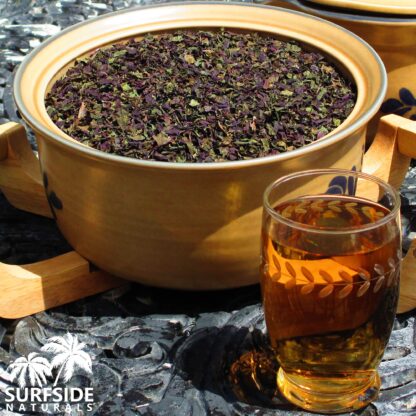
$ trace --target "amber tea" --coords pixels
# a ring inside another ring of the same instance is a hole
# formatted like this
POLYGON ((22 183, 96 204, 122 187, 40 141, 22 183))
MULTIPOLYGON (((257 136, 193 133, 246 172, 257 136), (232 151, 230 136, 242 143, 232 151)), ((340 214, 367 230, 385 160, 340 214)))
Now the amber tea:
POLYGON ((274 208, 281 221, 266 215, 263 224, 263 262, 261 279, 265 317, 271 344, 282 368, 278 376, 278 386, 288 399, 305 408, 331 413, 360 407, 369 399, 375 398, 380 384, 376 368, 380 362, 391 332, 398 298, 398 288, 400 253, 400 232, 396 222, 385 220, 391 211, 380 203, 354 196, 321 194, 297 198, 279 203, 274 208), (357 401, 357 393, 364 397, 357 401))

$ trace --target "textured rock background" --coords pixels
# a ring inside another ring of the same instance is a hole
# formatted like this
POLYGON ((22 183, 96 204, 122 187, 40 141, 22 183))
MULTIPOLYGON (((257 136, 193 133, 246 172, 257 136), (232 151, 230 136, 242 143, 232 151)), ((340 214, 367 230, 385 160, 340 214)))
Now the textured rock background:
MULTIPOLYGON (((71 380, 71 384, 93 386, 95 393, 95 410, 87 414, 104 415, 206 416, 257 415, 305 415, 274 394, 274 377, 269 374, 258 375, 264 391, 260 393, 247 375, 250 369, 242 367, 233 377, 241 381, 237 389, 230 380, 230 365, 246 351, 254 350, 258 360, 269 360, 258 286, 235 290, 210 293, 186 293, 131 285, 23 319, 12 321, 0 319, 0 373, 16 358, 39 350, 49 337, 70 332, 87 344, 87 350, 93 358, 93 376, 87 377, 81 373, 71 380)), ((161 2, 146 0, 83 1, 71 0, 52 1, 40 0, 0 1, 0 123, 19 119, 12 97, 11 82, 14 70, 28 52, 50 36, 71 25, 107 12, 133 6, 161 2)), ((414 312, 396 318, 395 328, 381 366, 383 389, 379 399, 358 414, 387 416, 416 415, 416 325, 414 312)), ((15 210, 0 193, 0 262, 23 264, 51 257, 70 250, 53 221, 15 210)), ((402 191, 403 206, 404 246, 413 236, 416 215, 416 168, 410 170, 402 191)), ((11 383, 0 375, 0 409, 4 403, 4 388, 11 383)), ((0 415, 13 415, 4 411, 0 411, 0 415)))

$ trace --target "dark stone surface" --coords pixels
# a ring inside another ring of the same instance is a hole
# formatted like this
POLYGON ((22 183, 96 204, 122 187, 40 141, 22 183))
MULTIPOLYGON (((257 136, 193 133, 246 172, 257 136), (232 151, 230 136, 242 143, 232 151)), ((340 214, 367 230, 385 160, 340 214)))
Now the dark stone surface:
MULTIPOLYGON (((0 409, 4 403, 4 389, 12 383, 2 373, 13 359, 39 350, 49 337, 71 332, 86 344, 85 350, 93 357, 93 376, 78 375, 71 380, 72 385, 94 387, 95 405, 93 412, 70 414, 184 416, 285 415, 306 415, 275 395, 275 379, 269 374, 258 374, 261 392, 254 388, 244 367, 232 375, 240 382, 237 390, 231 380, 231 366, 244 352, 253 351, 259 362, 266 360, 271 367, 276 366, 268 352, 258 286, 228 291, 200 293, 163 290, 131 284, 125 287, 15 321, 0 319, 0 409)), ((11 79, 13 70, 27 52, 52 34, 69 25, 103 13, 137 4, 153 3, 148 0, 128 1, 22 0, 18 2, 8 2, 7 10, 3 9, 5 2, 0 2, 0 122, 19 119, 11 94, 11 79)), ((377 401, 357 414, 369 416, 416 415, 416 326, 414 312, 397 317, 393 333, 380 368, 383 385, 382 393, 377 401)), ((54 221, 16 210, 0 194, 0 261, 17 264, 33 262, 67 252, 70 248, 56 227, 54 221)), ((402 191, 404 221, 405 247, 414 236, 416 213, 416 168, 410 170, 402 191)), ((7 412, 0 410, 0 415, 28 414, 7 412)), ((52 414, 47 411, 30 414, 52 414)))

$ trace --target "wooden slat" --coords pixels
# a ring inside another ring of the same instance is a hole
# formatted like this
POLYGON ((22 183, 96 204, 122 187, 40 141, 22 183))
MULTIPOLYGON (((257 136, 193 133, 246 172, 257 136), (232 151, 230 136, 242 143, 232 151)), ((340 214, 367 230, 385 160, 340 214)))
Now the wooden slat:
POLYGON ((51 259, 23 266, 9 265, 0 263, 0 291, 1 295, 0 310, 0 317, 12 319, 19 318, 80 299, 126 284, 124 280, 116 278, 102 271, 90 272, 90 264, 74 251, 51 259))

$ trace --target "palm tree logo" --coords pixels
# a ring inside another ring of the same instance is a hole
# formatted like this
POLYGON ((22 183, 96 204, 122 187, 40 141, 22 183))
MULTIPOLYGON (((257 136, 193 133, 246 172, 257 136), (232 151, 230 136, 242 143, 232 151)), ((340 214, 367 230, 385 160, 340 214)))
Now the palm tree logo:
POLYGON ((20 388, 25 388, 28 378, 30 386, 37 386, 41 387, 47 383, 46 377, 52 377, 51 371, 52 367, 48 360, 37 353, 31 352, 26 359, 26 357, 21 357, 17 359, 12 363, 9 366, 11 381, 17 381, 20 388))
POLYGON ((60 378, 66 383, 72 378, 77 367, 85 371, 90 374, 92 374, 92 362, 89 354, 84 351, 85 343, 79 342, 77 337, 68 333, 61 337, 53 337, 48 340, 48 343, 41 348, 42 351, 49 352, 55 354, 50 364, 51 368, 59 368, 58 372, 53 385, 55 388, 60 378))

